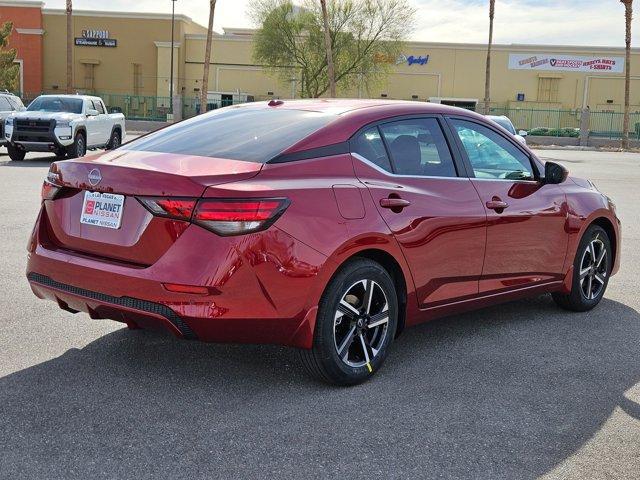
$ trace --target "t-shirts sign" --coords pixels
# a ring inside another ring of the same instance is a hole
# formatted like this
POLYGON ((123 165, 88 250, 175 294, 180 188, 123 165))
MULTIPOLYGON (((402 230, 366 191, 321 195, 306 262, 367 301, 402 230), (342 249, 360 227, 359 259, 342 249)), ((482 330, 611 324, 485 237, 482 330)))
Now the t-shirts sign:
POLYGON ((576 56, 557 54, 509 54, 509 69, 516 70, 568 71, 596 73, 624 73, 624 57, 604 56, 576 56))

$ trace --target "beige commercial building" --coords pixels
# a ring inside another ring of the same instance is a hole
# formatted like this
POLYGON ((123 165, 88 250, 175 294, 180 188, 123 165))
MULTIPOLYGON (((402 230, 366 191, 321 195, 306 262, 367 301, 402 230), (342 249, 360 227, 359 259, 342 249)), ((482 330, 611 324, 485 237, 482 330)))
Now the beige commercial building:
MULTIPOLYGON (((492 65, 492 102, 498 106, 524 109, 575 110, 589 106, 592 110, 621 111, 624 91, 624 52, 623 48, 543 45, 495 45, 492 65)), ((73 18, 75 44, 73 50, 74 88, 79 91, 113 95, 115 104, 117 97, 156 97, 154 107, 163 106, 170 93, 171 15, 124 12, 76 11, 73 18)), ((407 42, 403 54, 392 67, 392 73, 379 85, 368 91, 341 92, 342 96, 400 99, 449 103, 471 107, 483 99, 486 44, 407 42)), ((21 85, 39 85, 38 91, 24 91, 26 96, 44 92, 64 91, 66 83, 66 22, 64 10, 48 9, 41 1, 0 2, 0 21, 13 20, 16 28, 11 41, 17 46, 20 65, 41 62, 40 72, 33 66, 23 69, 23 76, 41 75, 39 79, 21 78, 21 85), (40 38, 42 59, 34 59, 32 51, 25 59, 19 46, 40 38), (41 27, 34 29, 33 16, 40 16, 41 27), (24 17, 30 19, 28 26, 21 26, 24 17)), ((209 92, 210 101, 260 99, 274 97, 287 98, 298 94, 295 72, 291 72, 291 79, 283 82, 255 63, 252 57, 252 30, 227 28, 214 36, 209 92)), ((173 95, 181 96, 187 107, 200 93, 207 29, 184 15, 175 15, 173 95)), ((640 51, 634 51, 632 62, 632 109, 640 111, 640 51)), ((139 108, 144 99, 135 98, 126 106, 139 108)))

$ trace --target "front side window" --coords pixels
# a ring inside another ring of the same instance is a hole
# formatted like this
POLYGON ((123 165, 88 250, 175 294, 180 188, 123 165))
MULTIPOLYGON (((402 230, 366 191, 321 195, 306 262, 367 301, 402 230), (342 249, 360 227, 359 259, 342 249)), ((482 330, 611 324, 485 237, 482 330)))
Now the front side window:
POLYGON ((489 128, 476 123, 457 119, 451 119, 455 129, 463 145, 476 178, 522 180, 534 180, 535 177, 530 158, 509 141, 496 132, 489 128))
POLYGON ((426 118, 424 119, 407 119, 380 125, 380 130, 388 147, 395 173, 402 175, 408 175, 442 177, 456 177, 457 175, 454 163, 447 143, 438 121, 434 118, 426 118))
POLYGON ((267 162, 294 144, 336 119, 336 115, 319 112, 288 109, 270 109, 239 107, 229 107, 212 111, 181 122, 142 137, 127 144, 126 149, 130 150, 190 155, 240 160, 262 163, 267 162))
POLYGON ((67 112, 79 114, 83 113, 83 100, 79 98, 61 97, 49 96, 42 96, 37 98, 31 103, 27 109, 29 111, 52 112, 67 112))

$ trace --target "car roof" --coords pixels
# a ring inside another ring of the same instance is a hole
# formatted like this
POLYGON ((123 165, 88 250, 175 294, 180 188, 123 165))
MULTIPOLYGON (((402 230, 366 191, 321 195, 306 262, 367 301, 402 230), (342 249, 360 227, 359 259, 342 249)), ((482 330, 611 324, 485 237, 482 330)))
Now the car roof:
POLYGON ((451 113, 458 112, 462 109, 441 104, 417 101, 375 99, 331 99, 319 98, 317 99, 289 100, 273 100, 269 101, 253 102, 235 106, 239 108, 271 108, 300 110, 321 112, 329 114, 341 115, 346 113, 369 108, 378 107, 405 109, 414 109, 421 113, 451 113))
POLYGON ((288 153, 321 147, 346 141, 359 130, 369 124, 376 122, 403 116, 454 115, 460 117, 464 117, 485 123, 488 121, 483 115, 461 108, 428 102, 373 99, 312 99, 310 100, 275 100, 268 102, 254 102, 225 108, 288 110, 296 110, 317 112, 335 115, 336 119, 299 142, 293 145, 283 153, 288 153))

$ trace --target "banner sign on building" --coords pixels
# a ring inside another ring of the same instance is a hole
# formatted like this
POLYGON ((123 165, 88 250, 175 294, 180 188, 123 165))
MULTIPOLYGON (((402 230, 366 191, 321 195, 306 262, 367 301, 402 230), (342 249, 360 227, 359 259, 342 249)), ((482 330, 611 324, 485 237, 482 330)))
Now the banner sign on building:
POLYGON ((557 54, 509 54, 509 69, 515 70, 565 71, 599 73, 624 73, 624 57, 602 56, 576 56, 557 54))

